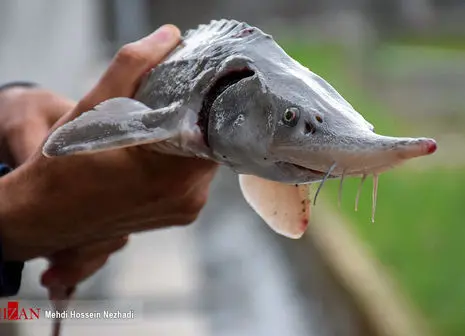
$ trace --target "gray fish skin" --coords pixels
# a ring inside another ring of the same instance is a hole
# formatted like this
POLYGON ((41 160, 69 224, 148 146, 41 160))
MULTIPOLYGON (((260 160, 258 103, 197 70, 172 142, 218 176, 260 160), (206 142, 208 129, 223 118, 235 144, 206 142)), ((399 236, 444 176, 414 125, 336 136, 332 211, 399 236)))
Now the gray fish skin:
POLYGON ((199 111, 206 93, 213 83, 226 74, 235 71, 249 76, 232 85, 214 101, 209 112, 208 135, 209 150, 198 146, 194 151, 200 151, 240 173, 256 175, 273 180, 292 183, 306 183, 318 181, 335 161, 337 165, 331 176, 336 177, 344 172, 346 176, 379 173, 408 158, 421 155, 433 145, 433 140, 422 138, 418 139, 383 137, 373 133, 373 126, 368 122, 326 81, 288 56, 270 36, 259 29, 233 20, 223 20, 187 33, 185 45, 174 52, 162 66, 154 69, 135 98, 154 109, 166 106, 174 101, 182 101, 188 109, 199 111), (298 108, 300 117, 296 125, 290 126, 283 121, 283 115, 288 108, 298 108), (196 37, 203 37, 196 44, 196 37), (215 30, 210 25, 217 25, 215 30), (314 170, 301 169, 305 167, 314 170))
POLYGON ((270 36, 259 29, 233 20, 219 20, 187 32, 183 43, 160 65, 154 68, 143 81, 132 105, 129 99, 114 101, 95 108, 103 115, 96 118, 97 113, 88 112, 54 132, 44 147, 44 154, 50 156, 65 155, 149 143, 154 150, 179 155, 204 157, 228 166, 238 173, 258 176, 270 180, 287 183, 308 183, 321 181, 328 170, 334 166, 329 178, 356 175, 378 174, 408 159, 434 152, 436 145, 435 140, 423 138, 395 138, 375 134, 371 125, 325 80, 291 58, 270 36))

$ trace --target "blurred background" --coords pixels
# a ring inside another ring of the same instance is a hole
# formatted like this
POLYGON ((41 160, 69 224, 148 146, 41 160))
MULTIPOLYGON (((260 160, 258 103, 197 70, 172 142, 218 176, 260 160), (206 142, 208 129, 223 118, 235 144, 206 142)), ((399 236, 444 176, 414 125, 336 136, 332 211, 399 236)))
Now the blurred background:
MULTIPOLYGON (((312 225, 331 228, 325 213, 336 213, 343 229, 354 234, 356 243, 377 263, 396 286, 402 298, 409 302, 434 335, 465 335, 465 152, 464 147, 465 127, 465 0, 203 0, 99 0, 2 0, 0 4, 0 81, 31 80, 78 100, 95 82, 117 49, 124 43, 138 39, 165 23, 173 23, 185 30, 221 17, 243 20, 273 35, 289 54, 329 81, 381 134, 436 137, 440 150, 431 157, 414 160, 403 167, 381 175, 376 224, 370 224, 371 181, 365 184, 358 213, 352 209, 358 182, 351 179, 345 183, 341 210, 337 208, 338 181, 331 181, 322 192, 324 207, 314 207, 312 215, 318 215, 304 238, 298 241, 290 241, 271 232, 244 202, 238 188, 237 177, 227 169, 221 170, 214 183, 210 200, 197 222, 192 226, 135 235, 124 251, 114 256, 103 270, 80 286, 78 298, 88 300, 128 299, 144 304, 144 319, 132 324, 117 327, 96 322, 65 326, 63 335, 95 335, 106 332, 116 335, 245 336, 379 335, 372 321, 349 290, 343 274, 336 275, 325 254, 324 241, 316 245, 312 225)), ((37 281, 46 264, 44 260, 27 263, 20 298, 43 300, 47 294, 37 281)), ((20 324, 0 324, 0 335, 49 335, 50 324, 26 323, 20 324)), ((344 255, 346 246, 338 243, 339 234, 330 234, 338 252, 344 255)), ((350 260, 347 264, 357 270, 359 260, 350 260)), ((382 300, 374 290, 370 295, 372 300, 382 300)))

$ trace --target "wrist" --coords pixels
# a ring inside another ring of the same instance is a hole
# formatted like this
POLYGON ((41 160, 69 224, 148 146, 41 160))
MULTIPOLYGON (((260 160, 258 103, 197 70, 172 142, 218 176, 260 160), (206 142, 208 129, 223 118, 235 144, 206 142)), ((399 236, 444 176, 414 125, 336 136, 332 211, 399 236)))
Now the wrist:
POLYGON ((29 206, 31 197, 33 197, 33 189, 30 181, 20 183, 18 176, 20 168, 1 178, 0 179, 0 215, 0 238, 2 247, 3 261, 25 261, 39 256, 37 248, 33 246, 39 241, 33 231, 37 228, 34 224, 35 216, 33 212, 34 207, 29 206))

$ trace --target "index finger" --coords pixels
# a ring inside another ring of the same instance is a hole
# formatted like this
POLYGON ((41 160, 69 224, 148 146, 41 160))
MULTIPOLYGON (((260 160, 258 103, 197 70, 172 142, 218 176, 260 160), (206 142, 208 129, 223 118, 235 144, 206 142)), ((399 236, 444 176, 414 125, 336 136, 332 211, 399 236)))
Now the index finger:
POLYGON ((121 48, 113 59, 110 65, 93 89, 79 102, 77 106, 71 114, 64 119, 68 120, 72 119, 80 114, 91 109, 96 105, 108 99, 116 97, 130 97, 134 94, 140 79, 147 71, 162 61, 181 41, 181 37, 179 29, 175 25, 168 24, 161 27, 153 33, 135 42, 127 44, 121 48))

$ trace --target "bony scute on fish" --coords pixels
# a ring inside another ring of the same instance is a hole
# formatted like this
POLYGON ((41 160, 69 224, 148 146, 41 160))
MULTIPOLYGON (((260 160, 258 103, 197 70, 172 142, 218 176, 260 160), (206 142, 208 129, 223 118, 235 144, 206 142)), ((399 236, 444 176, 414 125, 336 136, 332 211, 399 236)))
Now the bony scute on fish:
POLYGON ((355 200, 357 209, 361 186, 367 175, 373 175, 373 198, 372 221, 375 213, 379 174, 409 159, 433 153, 436 149, 435 140, 425 138, 401 138, 378 135, 371 124, 362 117, 328 82, 293 59, 269 36, 256 27, 233 20, 218 20, 189 31, 185 35, 182 43, 159 65, 153 68, 144 78, 134 99, 121 97, 108 100, 57 129, 49 137, 43 148, 43 154, 49 157, 93 153, 98 151, 131 146, 145 146, 155 151, 178 155, 208 158, 231 168, 239 174, 239 182, 245 199, 274 231, 291 238, 300 238, 308 226, 310 201, 308 194, 309 183, 321 182, 313 202, 328 179, 341 178, 339 203, 341 199, 343 179, 353 176, 362 176, 361 184, 355 200))

